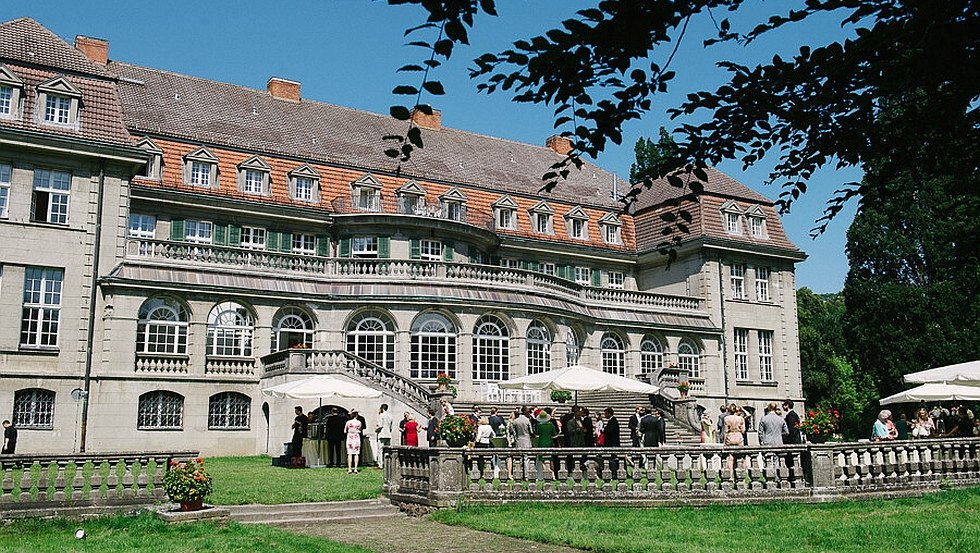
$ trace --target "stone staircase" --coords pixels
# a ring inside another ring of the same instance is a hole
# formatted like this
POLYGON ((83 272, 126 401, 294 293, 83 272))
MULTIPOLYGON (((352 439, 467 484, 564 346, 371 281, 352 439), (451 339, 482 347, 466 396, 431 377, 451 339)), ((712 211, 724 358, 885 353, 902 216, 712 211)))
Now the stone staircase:
POLYGON ((260 504, 229 506, 230 519, 243 524, 264 524, 281 527, 300 527, 333 523, 370 522, 405 516, 400 513, 398 508, 385 499, 370 499, 353 501, 268 505, 260 504))

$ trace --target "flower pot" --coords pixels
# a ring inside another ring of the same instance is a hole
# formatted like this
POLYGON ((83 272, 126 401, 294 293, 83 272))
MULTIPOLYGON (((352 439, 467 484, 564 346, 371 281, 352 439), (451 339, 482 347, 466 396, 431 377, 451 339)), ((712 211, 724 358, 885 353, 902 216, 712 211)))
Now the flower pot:
POLYGON ((466 446, 469 440, 465 437, 460 438, 455 438, 451 440, 447 439, 446 442, 448 446, 453 447, 461 447, 466 446))
POLYGON ((822 444, 827 442, 829 436, 826 434, 812 434, 807 436, 807 440, 811 443, 822 444))
POLYGON ((203 509, 203 498, 197 498, 197 499, 179 502, 180 504, 181 511, 187 512, 192 511, 197 511, 203 509))
POLYGON ((687 399, 688 397, 689 392, 687 391, 680 391, 680 398, 683 399, 687 399))
POLYGON ((440 391, 447 391, 448 387, 448 384, 442 383, 438 383, 437 386, 437 390, 440 391))

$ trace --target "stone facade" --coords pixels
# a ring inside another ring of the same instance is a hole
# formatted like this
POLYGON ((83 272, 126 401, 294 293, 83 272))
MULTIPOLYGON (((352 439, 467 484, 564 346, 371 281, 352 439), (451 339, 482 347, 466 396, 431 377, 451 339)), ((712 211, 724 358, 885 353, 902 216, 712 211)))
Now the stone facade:
POLYGON ((669 396, 679 380, 689 380, 698 405, 711 409, 730 400, 758 410, 767 401, 789 397, 802 401, 793 265, 805 257, 785 236, 771 201, 710 168, 702 197, 680 207, 690 212, 691 226, 671 265, 658 249, 668 197, 653 191, 629 213, 623 213, 619 178, 587 163, 551 194, 540 193, 540 175, 562 157, 560 139, 542 148, 444 128, 439 112, 426 117, 426 146, 412 167, 399 170, 383 153, 382 136, 400 131, 401 121, 300 98, 300 84, 276 78, 264 92, 109 60, 99 40, 83 37, 78 51, 30 19, 0 24, 0 62, 24 103, 14 118, 0 120, 0 176, 10 166, 5 209, 0 220, 3 318, 0 322, 0 414, 21 420, 21 449, 28 451, 199 449, 206 455, 272 453, 288 438, 294 401, 266 399, 260 390, 316 371, 340 372, 390 392, 387 400, 337 402, 345 409, 358 408, 372 427, 378 403, 388 401, 394 414, 425 409, 413 387, 433 385, 437 372, 452 373, 463 401, 489 401, 499 380, 577 363, 659 383, 669 396), (29 310, 52 307, 25 301, 31 269, 49 268, 62 277, 56 342, 37 348, 22 332, 29 310), (64 222, 36 222, 39 189, 39 175, 52 168, 70 175, 70 204, 64 222), (65 94, 77 125, 33 125, 45 83, 62 76, 72 86, 46 93, 65 94), (27 35, 40 35, 43 53, 28 70, 18 65, 31 54, 27 35), (291 367, 282 353, 293 346, 305 361, 291 367))

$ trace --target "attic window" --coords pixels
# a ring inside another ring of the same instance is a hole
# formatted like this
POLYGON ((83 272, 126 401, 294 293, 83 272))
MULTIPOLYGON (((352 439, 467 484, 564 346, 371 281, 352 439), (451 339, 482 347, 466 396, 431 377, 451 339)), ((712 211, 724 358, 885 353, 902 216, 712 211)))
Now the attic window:
POLYGON ((359 211, 372 212, 381 212, 381 183, 375 179, 372 175, 368 174, 351 183, 351 198, 354 208, 359 211))
POLYGON ((69 81, 64 77, 58 77, 47 82, 38 85, 37 110, 40 112, 36 115, 41 123, 52 125, 78 127, 81 92, 69 81))
POLYGON ((304 202, 313 203, 319 202, 319 190, 320 174, 314 169, 308 165, 304 165, 295 169, 289 173, 289 181, 290 197, 296 200, 304 202))
POLYGON ((442 210, 442 218, 454 221, 467 222, 467 213, 465 203, 468 199, 459 189, 454 187, 444 194, 439 197, 442 210))
POLYGON ((217 163, 217 157, 212 154, 206 147, 201 147, 186 155, 184 159, 184 183, 192 186, 206 188, 216 188, 218 184, 217 163))
POLYGON ((413 180, 406 183, 395 191, 399 213, 411 215, 422 215, 426 213, 425 196, 425 190, 413 180))
POLYGON ((554 234, 553 216, 555 211, 545 202, 539 202, 529 212, 534 232, 541 234, 554 234))
POLYGON ((741 234, 740 215, 737 213, 727 212, 725 213, 726 225, 726 232, 730 234, 741 234))
POLYGON ((250 195, 269 195, 270 191, 270 173, 272 168, 258 156, 253 156, 238 165, 238 187, 240 192, 250 195))
POLYGON ((23 81, 15 74, 2 64, 0 64, 0 118, 7 119, 18 119, 20 114, 20 108, 24 85, 23 81))
POLYGON ((144 138, 137 142, 136 146, 148 153, 149 157, 142 176, 156 180, 160 180, 162 173, 162 150, 157 146, 148 138, 144 138))
POLYGON ((566 215, 566 229, 570 238, 581 240, 586 240, 589 238, 588 223, 588 216, 581 207, 576 207, 566 215))
POLYGON ((517 205, 509 196, 505 196, 492 204, 494 211, 494 221, 496 229, 504 229, 515 230, 518 228, 517 221, 517 205))

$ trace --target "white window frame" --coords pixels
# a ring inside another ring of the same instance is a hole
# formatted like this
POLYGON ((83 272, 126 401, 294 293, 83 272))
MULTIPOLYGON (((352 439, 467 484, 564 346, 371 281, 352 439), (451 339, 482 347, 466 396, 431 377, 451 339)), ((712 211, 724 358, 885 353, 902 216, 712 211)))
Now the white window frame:
POLYGON ((516 209, 510 208, 496 208, 496 218, 497 228, 502 229, 513 230, 517 229, 517 216, 516 209))
POLYGON ((198 187, 209 188, 213 187, 212 179, 213 167, 213 163, 197 160, 189 160, 190 180, 190 185, 198 187))
POLYGON ((247 249, 258 250, 266 250, 266 245, 267 233, 265 228, 259 227, 241 226, 240 247, 247 249))
POLYGON ((378 240, 378 236, 355 236, 351 238, 351 256, 357 258, 379 258, 378 240))
POLYGON ((229 391, 212 395, 209 400, 208 430, 250 430, 250 416, 251 398, 243 393, 229 391))
POLYGON ((431 261, 441 261, 443 258, 443 243, 438 240, 422 239, 419 243, 419 259, 431 261))
POLYGON ((535 226, 534 231, 539 234, 545 234, 550 235, 554 234, 553 221, 553 215, 549 213, 538 212, 534 213, 535 226))
POLYGON ((294 307, 284 307, 274 316, 272 330, 271 351, 275 352, 287 349, 294 346, 294 344, 299 344, 308 349, 312 349, 315 336, 315 324, 311 316, 304 310, 294 307))
POLYGON ((552 345, 551 334, 543 323, 535 321, 528 328, 526 335, 526 360, 527 374, 535 374, 547 371, 551 369, 551 349, 552 345))
POLYGON ((625 285, 625 273, 621 272, 611 271, 607 273, 607 284, 609 288, 614 289, 624 289, 625 285))
POLYGON ((15 100, 16 96, 14 92, 14 87, 7 85, 0 85, 0 117, 6 118, 10 118, 14 115, 15 109, 15 100))
POLYGON ((252 195, 263 195, 265 188, 266 172, 250 168, 248 169, 243 169, 242 193, 252 195))
POLYGON ((763 382, 774 382, 773 357, 773 349, 774 331, 770 330, 757 330, 760 371, 760 377, 763 382))
POLYGON ((478 320, 474 327, 473 335, 472 376, 473 381, 498 381, 510 379, 510 362, 509 332, 505 323, 493 315, 485 315, 478 320))
POLYGON ((24 348, 57 348, 59 344, 60 317, 64 278, 64 270, 59 268, 39 267, 26 267, 25 272, 20 339, 20 346, 24 348))
POLYGON ((376 311, 367 311, 358 314, 350 320, 347 326, 346 339, 346 350, 351 353, 390 370, 395 370, 395 327, 393 321, 386 314, 376 311))
POLYGON ((641 374, 653 376, 659 370, 663 368, 664 351, 660 341, 654 338, 648 337, 641 342, 640 353, 640 364, 641 374))
POLYGON ((314 193, 316 186, 315 179, 304 176, 293 176, 294 186, 294 194, 293 198, 300 201, 313 203, 314 199, 314 193))
POLYGON ((292 253, 304 255, 316 255, 316 236, 311 234, 298 233, 294 233, 291 235, 292 243, 292 253))
POLYGON ((541 273, 551 276, 556 276, 557 271, 557 267, 555 263, 548 262, 544 262, 540 264, 541 273))
POLYGON ((573 366, 578 364, 581 354, 581 345, 577 335, 574 330, 568 329, 566 333, 565 347, 566 353, 566 366, 573 366))
POLYGON ((247 358, 253 357, 254 318, 247 308, 235 302, 224 302, 213 307, 208 317, 206 353, 210 357, 224 357, 247 358))
POLYGON ((142 214, 131 213, 129 217, 128 237, 136 239, 149 239, 151 240, 155 238, 156 222, 155 216, 142 214))
POLYGON ((611 332, 605 334, 600 342, 601 360, 602 371, 608 373, 625 376, 625 359, 626 355, 625 344, 621 337, 611 332))
POLYGON ((570 218, 566 220, 567 224, 568 232, 570 238, 578 240, 588 240, 588 222, 589 221, 577 218, 570 218))
POLYGON ((607 223, 603 225, 603 235, 605 243, 614 244, 622 244, 621 227, 620 225, 615 225, 607 223))
POLYGON ((700 358, 700 350, 693 345, 687 342, 682 342, 678 347, 678 365, 681 370, 686 372, 689 378, 694 378, 698 379, 702 378, 700 358))
POLYGON ((742 235, 741 214, 735 212, 725 211, 726 223, 726 233, 734 235, 742 235))
POLYGON ((10 190, 12 178, 12 164, 0 164, 0 219, 8 218, 9 214, 9 204, 10 190))
POLYGON ((521 264, 519 259, 513 258, 501 258, 499 264, 500 267, 511 269, 521 269, 521 264))
POLYGON ((748 349, 749 333, 749 329, 735 327, 733 335, 733 347, 735 376, 737 381, 749 381, 749 376, 748 359, 749 353, 748 349))
POLYGON ((574 268, 575 272, 575 283, 585 286, 590 286, 592 283, 592 269, 588 267, 581 267, 577 266, 574 268))
POLYGON ((33 180, 32 203, 32 221, 64 225, 68 224, 72 178, 69 172, 44 169, 35 169, 33 180), (36 211, 40 198, 39 194, 45 194, 46 203, 42 219, 36 211))
POLYGON ((184 223, 184 241, 200 244, 211 244, 213 241, 214 231, 214 227, 213 223, 209 221, 187 219, 184 223))
POLYGON ((40 388, 27 388, 15 391, 14 396, 12 419, 14 427, 23 429, 50 430, 54 429, 54 409, 56 401, 56 392, 40 388))
POLYGON ((52 93, 46 93, 44 101, 43 122, 50 124, 65 126, 71 125, 72 120, 72 104, 73 100, 71 97, 52 93))
POLYGON ((745 264, 735 263, 730 266, 730 281, 732 297, 734 299, 746 299, 745 282, 745 264))
POLYGON ((187 310, 177 301, 167 298, 150 298, 143 303, 139 309, 136 340, 136 353, 182 355, 187 355, 187 348, 189 317, 187 310))
POLYGON ((770 291, 770 269, 767 267, 755 267, 755 283, 756 301, 761 302, 772 302, 770 291))
POLYGON ((156 390, 139 395, 137 425, 137 430, 182 430, 184 403, 184 397, 178 393, 166 390, 156 390))
POLYGON ((749 216, 748 218, 750 226, 750 231, 752 236, 758 238, 766 238, 765 221, 763 217, 755 216, 749 216))
POLYGON ((441 373, 445 373, 452 378, 456 378, 457 368, 457 344, 458 336, 455 326, 444 315, 429 312, 419 315, 413 323, 411 331, 410 362, 410 378, 426 380, 434 379, 441 373))

